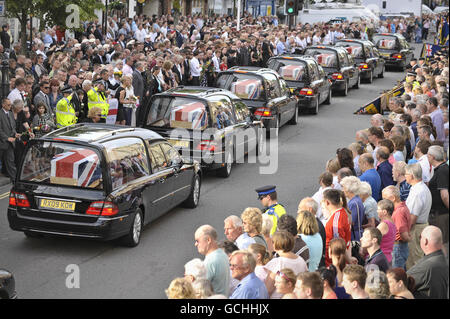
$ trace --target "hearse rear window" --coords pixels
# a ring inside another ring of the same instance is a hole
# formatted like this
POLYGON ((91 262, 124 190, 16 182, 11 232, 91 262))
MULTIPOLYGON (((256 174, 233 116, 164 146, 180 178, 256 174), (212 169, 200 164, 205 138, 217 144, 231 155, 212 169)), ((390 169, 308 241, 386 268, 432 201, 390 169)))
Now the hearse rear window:
POLYGON ((45 142, 41 141, 34 144, 30 147, 25 155, 20 177, 20 181, 33 182, 43 184, 62 185, 86 188, 99 189, 103 189, 101 164, 97 152, 93 149, 76 145, 62 143, 60 142, 45 142))
POLYGON ((305 51, 305 55, 310 55, 314 57, 320 66, 324 67, 325 68, 333 68, 337 67, 336 53, 333 51, 323 49, 313 48, 312 49, 308 49, 305 51))
POLYGON ((306 76, 306 69, 305 62, 293 60, 287 60, 281 59, 277 61, 279 63, 276 71, 287 81, 303 81, 305 76, 306 76))
POLYGON ((373 41, 379 49, 381 49, 394 50, 396 47, 396 38, 391 36, 374 36, 373 39, 373 41))
POLYGON ((218 86, 225 89, 230 91, 242 99, 251 100, 260 100, 264 99, 264 89, 262 81, 259 77, 253 75, 248 73, 235 73, 231 74, 227 74, 220 76, 217 82, 218 86))
POLYGON ((351 56, 355 58, 363 58, 363 52, 362 48, 363 48, 362 44, 358 43, 340 42, 335 45, 337 46, 344 47, 351 56))
POLYGON ((147 121, 147 125, 159 127, 194 129, 204 130, 208 125, 208 116, 205 104, 199 100, 186 97, 170 96, 162 96, 154 99, 151 105, 147 121))

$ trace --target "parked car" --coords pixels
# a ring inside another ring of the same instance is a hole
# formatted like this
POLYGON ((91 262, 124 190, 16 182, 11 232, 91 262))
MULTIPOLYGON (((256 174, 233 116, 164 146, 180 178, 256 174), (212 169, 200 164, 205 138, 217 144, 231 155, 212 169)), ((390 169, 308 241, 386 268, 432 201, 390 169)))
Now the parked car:
POLYGON ((167 138, 169 142, 184 154, 200 162, 203 167, 210 170, 216 170, 218 175, 222 177, 228 177, 232 169, 232 165, 235 160, 243 158, 245 154, 257 149, 261 142, 262 126, 262 121, 254 121, 254 117, 245 103, 236 95, 224 89, 201 87, 186 87, 182 86, 153 96, 146 106, 144 127, 152 130, 167 138))
POLYGON ((322 66, 325 71, 332 82, 332 87, 333 91, 340 91, 342 95, 347 96, 349 87, 359 88, 360 80, 359 69, 355 64, 353 57, 343 47, 324 46, 318 45, 320 46, 311 46, 306 48, 303 54, 314 57, 320 66, 322 66))
POLYGON ((17 298, 17 294, 15 288, 15 280, 13 274, 9 271, 5 269, 0 269, 0 299, 15 299, 17 298))
POLYGON ((11 229, 24 232, 27 237, 35 237, 42 234, 50 234, 104 240, 120 239, 124 245, 132 247, 139 245, 143 226, 180 204, 192 208, 198 205, 200 195, 201 173, 199 164, 182 158, 176 149, 160 135, 147 129, 137 128, 125 128, 113 125, 84 123, 62 128, 36 139, 29 141, 20 164, 14 184, 10 192, 8 212, 8 219, 11 229))
POLYGON ((216 86, 230 91, 238 96, 249 108, 254 115, 256 119, 262 121, 265 127, 269 129, 275 129, 274 135, 277 136, 279 128, 287 123, 295 125, 298 123, 298 114, 297 99, 290 91, 285 80, 282 79, 277 72, 268 68, 236 66, 219 73, 216 82, 216 86))
POLYGON ((403 71, 409 64, 411 60, 414 56, 414 53, 406 39, 401 34, 395 33, 378 33, 373 35, 372 41, 376 46, 380 54, 384 59, 386 63, 386 66, 390 66, 399 68, 403 71))
POLYGON ((372 83, 375 76, 382 78, 384 77, 385 65, 385 61, 380 55, 378 50, 373 44, 373 43, 367 40, 351 39, 341 39, 336 42, 335 46, 342 47, 346 49, 349 54, 353 57, 360 70, 360 76, 362 80, 366 80, 368 83, 372 83))
POLYGON ((292 55, 282 55, 273 57, 268 60, 268 67, 278 72, 286 82, 289 88, 297 97, 300 110, 309 110, 313 113, 317 115, 320 103, 331 104, 332 89, 331 88, 331 80, 329 80, 323 69, 313 57, 292 55))

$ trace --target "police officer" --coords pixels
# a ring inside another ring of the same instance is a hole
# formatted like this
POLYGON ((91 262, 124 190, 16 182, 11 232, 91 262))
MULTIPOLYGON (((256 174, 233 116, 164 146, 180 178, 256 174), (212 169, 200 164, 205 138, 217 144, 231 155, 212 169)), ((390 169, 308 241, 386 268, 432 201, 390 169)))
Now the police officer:
POLYGON ((63 98, 59 100, 56 106, 56 123, 58 128, 68 126, 77 123, 77 117, 75 113, 75 109, 71 102, 72 98, 73 91, 70 86, 66 85, 61 91, 63 98))
POLYGON ((421 87, 420 83, 417 81, 416 80, 416 75, 418 75, 414 72, 410 71, 411 72, 407 72, 406 79, 404 80, 408 83, 412 83, 413 87, 413 89, 417 87, 421 87))
POLYGON ((286 213, 285 209, 282 205, 277 202, 277 197, 276 186, 270 185, 262 187, 255 189, 258 194, 258 198, 261 202, 264 207, 266 208, 264 212, 271 216, 273 221, 273 226, 271 230, 271 236, 275 233, 277 229, 277 223, 280 217, 286 213))
POLYGON ((92 88, 87 92, 88 104, 88 109, 90 110, 93 106, 100 107, 102 110, 102 119, 106 119, 109 109, 109 105, 107 101, 106 102, 106 97, 105 93, 106 85, 103 80, 100 78, 94 81, 95 86, 92 88))

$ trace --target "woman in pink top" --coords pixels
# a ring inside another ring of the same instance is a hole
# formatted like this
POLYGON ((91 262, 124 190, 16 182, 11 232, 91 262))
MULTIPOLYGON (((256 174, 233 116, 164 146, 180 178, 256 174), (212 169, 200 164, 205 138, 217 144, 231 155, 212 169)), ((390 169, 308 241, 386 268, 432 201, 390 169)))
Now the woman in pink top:
POLYGON ((380 223, 377 227, 380 231, 383 236, 380 244, 380 248, 385 255, 390 264, 392 260, 392 253, 396 235, 397 231, 395 224, 392 219, 392 214, 394 210, 394 204, 392 201, 385 199, 382 200, 377 203, 377 212, 380 219, 380 223))

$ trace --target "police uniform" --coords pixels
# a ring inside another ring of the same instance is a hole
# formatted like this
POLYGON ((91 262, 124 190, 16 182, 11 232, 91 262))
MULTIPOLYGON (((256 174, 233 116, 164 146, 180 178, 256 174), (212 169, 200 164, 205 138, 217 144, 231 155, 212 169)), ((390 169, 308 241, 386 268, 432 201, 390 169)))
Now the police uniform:
MULTIPOLYGON (((56 123, 58 128, 68 126, 77 123, 77 118, 74 107, 71 102, 72 96, 70 95, 59 100, 56 106, 56 123)), ((65 86, 61 91, 63 94, 65 94, 74 92, 70 86, 65 86)))
MULTIPOLYGON (((98 92, 98 88, 94 87, 87 92, 88 103, 88 107, 89 111, 92 107, 98 107, 102 109, 101 116, 105 120, 107 116, 109 111, 109 105, 103 92, 98 92)), ((94 82, 95 83, 103 83, 106 89, 106 84, 101 79, 94 82)))
POLYGON ((408 80, 409 75, 410 76, 414 76, 414 78, 417 74, 414 72, 407 72, 406 79, 404 80, 408 83, 412 83, 413 87, 413 89, 419 87, 421 87, 420 83, 416 80, 415 79, 413 80, 408 80))
MULTIPOLYGON (((276 232, 277 228, 277 225, 279 218, 286 213, 285 209, 281 204, 277 203, 269 207, 268 206, 264 212, 265 213, 272 217, 273 222, 273 226, 271 230, 271 235, 272 235, 276 232)), ((270 185, 255 189, 255 190, 258 194, 258 197, 270 194, 276 192, 276 186, 270 185)))

